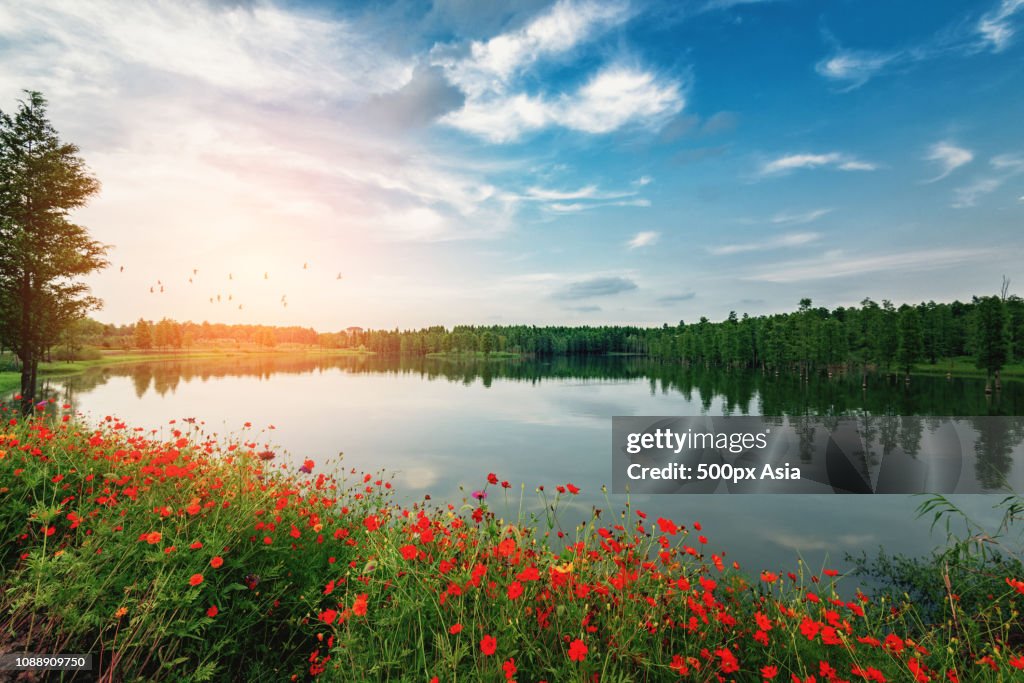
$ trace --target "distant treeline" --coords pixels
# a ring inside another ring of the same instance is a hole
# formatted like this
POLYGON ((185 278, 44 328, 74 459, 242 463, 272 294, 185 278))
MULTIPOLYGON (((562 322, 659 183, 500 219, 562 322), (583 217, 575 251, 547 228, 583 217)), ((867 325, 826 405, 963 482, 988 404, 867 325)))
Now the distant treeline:
POLYGON ((710 322, 705 316, 696 322, 650 328, 634 326, 456 326, 450 330, 439 326, 414 331, 372 330, 340 335, 336 340, 340 346, 362 347, 383 354, 419 355, 456 352, 512 352, 545 356, 627 353, 709 367, 737 367, 809 371, 839 366, 908 371, 916 364, 961 356, 975 356, 979 367, 995 374, 1007 363, 1024 360, 1024 300, 1016 296, 974 297, 971 302, 925 303, 895 307, 890 301, 863 300, 860 307, 815 308, 810 299, 802 299, 796 312, 754 317, 732 313, 722 322, 710 322))
POLYGON ((362 349, 384 355, 421 356, 437 353, 515 353, 542 357, 595 355, 623 353, 705 367, 774 369, 805 373, 839 367, 908 372, 915 364, 965 356, 974 357, 978 367, 996 375, 1005 364, 1024 361, 1024 298, 1004 295, 973 298, 971 302, 905 304, 897 307, 887 300, 880 304, 866 298, 859 307, 815 308, 810 299, 803 299, 795 312, 754 317, 733 312, 722 322, 711 322, 704 316, 696 322, 656 327, 624 326, 543 326, 513 325, 432 327, 416 330, 366 330, 355 327, 332 333, 319 333, 311 328, 140 320, 130 325, 106 325, 87 319, 72 327, 58 344, 70 354, 85 344, 118 349, 173 349, 206 346, 252 345, 272 348, 284 344, 326 348, 362 349))

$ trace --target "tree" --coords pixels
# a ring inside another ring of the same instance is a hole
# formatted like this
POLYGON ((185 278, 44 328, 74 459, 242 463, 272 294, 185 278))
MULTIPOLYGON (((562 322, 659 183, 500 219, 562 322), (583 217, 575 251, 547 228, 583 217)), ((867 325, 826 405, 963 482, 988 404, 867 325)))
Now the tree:
POLYGON ((1008 341, 1006 318, 1003 301, 998 296, 988 296, 977 299, 975 320, 976 328, 976 366, 986 370, 986 394, 990 391, 989 383, 991 376, 995 375, 996 389, 1000 388, 999 372, 1008 359, 1008 341))
POLYGON ((134 333, 134 346, 139 349, 147 350, 153 347, 153 340, 152 327, 149 322, 140 318, 135 326, 134 333))
POLYGON ((46 101, 40 93, 29 91, 14 116, 0 111, 0 332, 4 345, 12 348, 22 364, 21 385, 23 409, 29 410, 36 395, 38 364, 46 348, 54 343, 68 326, 102 303, 90 295, 88 286, 76 279, 109 265, 104 257, 108 247, 92 239, 86 229, 68 220, 70 212, 85 205, 99 189, 99 184, 89 171, 74 144, 62 142, 46 115, 46 101))
POLYGON ((912 367, 924 357, 924 346, 920 317, 917 309, 905 304, 898 310, 898 336, 897 359, 899 365, 904 371, 908 382, 912 367))

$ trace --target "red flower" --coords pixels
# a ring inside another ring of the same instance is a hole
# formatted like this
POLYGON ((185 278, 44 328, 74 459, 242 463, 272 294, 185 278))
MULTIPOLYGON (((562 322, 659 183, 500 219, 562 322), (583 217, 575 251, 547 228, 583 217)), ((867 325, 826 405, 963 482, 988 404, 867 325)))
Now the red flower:
POLYGON ((764 679, 774 679, 778 674, 778 668, 773 665, 767 665, 762 667, 760 671, 761 674, 764 679))
POLYGON ((522 584, 516 581, 509 585, 507 595, 510 600, 514 600, 523 594, 523 589, 522 584))
POLYGON ((369 515, 364 521, 364 525, 368 531, 374 531, 380 529, 380 522, 376 515, 369 515))
POLYGON ((337 611, 333 609, 328 609, 319 613, 318 617, 320 621, 321 621, 329 625, 333 623, 337 616, 337 611))
POLYGON ((364 616, 367 612, 367 608, 368 594, 364 593, 358 595, 353 605, 353 613, 357 616, 364 616))
POLYGON ((463 629, 462 623, 456 623, 451 626, 448 630, 449 634, 454 635, 460 633, 463 629))
POLYGON ((189 584, 194 587, 199 585, 203 583, 204 579, 202 574, 196 573, 191 576, 189 580, 189 584))
POLYGON ((498 484, 498 480, 497 476, 493 473, 489 473, 487 476, 488 483, 494 485, 498 484))
POLYGON ((408 544, 401 547, 400 551, 403 558, 408 561, 414 560, 416 558, 418 553, 417 549, 414 545, 408 544))
POLYGON ((480 642, 480 648, 482 653, 486 656, 491 656, 496 652, 497 646, 497 639, 490 635, 484 635, 480 642))
POLYGON ((214 556, 210 561, 211 567, 215 568, 220 568, 224 562, 223 558, 219 556, 214 556))
POLYGON ((514 661, 514 658, 511 658, 503 663, 502 667, 506 680, 511 680, 517 671, 517 668, 514 661))
POLYGON ((567 483, 566 487, 567 487, 568 491, 573 495, 577 495, 581 489, 571 483, 567 483))
POLYGON ((574 639, 570 645, 568 653, 570 660, 577 662, 581 662, 585 659, 589 649, 581 639, 574 639))
POLYGON ((206 612, 206 615, 211 618, 216 617, 219 612, 218 608, 215 606, 210 606, 206 612))

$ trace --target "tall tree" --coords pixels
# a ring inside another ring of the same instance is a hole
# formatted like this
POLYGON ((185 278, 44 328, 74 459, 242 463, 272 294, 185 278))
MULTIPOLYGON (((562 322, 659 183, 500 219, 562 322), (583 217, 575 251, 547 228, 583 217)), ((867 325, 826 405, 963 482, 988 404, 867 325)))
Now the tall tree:
POLYGON ((899 365, 904 371, 907 381, 909 381, 911 370, 915 364, 921 360, 924 354, 924 345, 920 317, 917 309, 904 303, 898 311, 898 336, 897 359, 899 365))
POLYGON ((14 350, 22 366, 21 389, 24 409, 29 410, 36 395, 38 364, 46 348, 54 343, 68 326, 102 304, 78 278, 108 265, 104 257, 107 247, 93 240, 86 229, 69 220, 70 212, 85 205, 88 199, 99 191, 99 183, 90 173, 74 144, 62 142, 46 115, 46 101, 40 93, 28 91, 14 115, 0 111, 0 331, 4 344, 14 350))
POLYGON ((986 393, 990 392, 989 381, 994 373, 996 388, 1000 388, 999 372, 1008 359, 1009 347, 1004 302, 998 296, 985 296, 977 299, 975 320, 976 328, 976 366, 986 370, 986 393))

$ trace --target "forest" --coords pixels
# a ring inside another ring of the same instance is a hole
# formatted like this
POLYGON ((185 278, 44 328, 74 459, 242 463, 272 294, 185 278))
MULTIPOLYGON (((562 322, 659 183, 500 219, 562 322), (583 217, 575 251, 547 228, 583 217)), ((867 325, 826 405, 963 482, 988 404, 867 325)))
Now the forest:
POLYGON ((804 374, 835 369, 908 373, 918 363, 940 364, 955 358, 971 357, 976 366, 997 379, 1003 366, 1024 361, 1024 299, 1004 291, 1002 295, 974 297, 968 302, 904 304, 898 307, 886 299, 880 303, 866 298, 856 307, 815 307, 810 299, 802 299, 794 312, 760 316, 729 314, 726 319, 715 323, 706 318, 658 327, 610 326, 460 325, 450 328, 436 326, 415 330, 378 330, 353 327, 341 331, 319 333, 312 328, 141 320, 129 325, 105 325, 87 318, 70 327, 53 348, 58 357, 73 357, 87 346, 118 349, 171 349, 293 346, 363 350, 383 355, 424 356, 435 354, 512 354, 542 357, 632 354, 694 366, 725 368, 753 368, 804 374))

